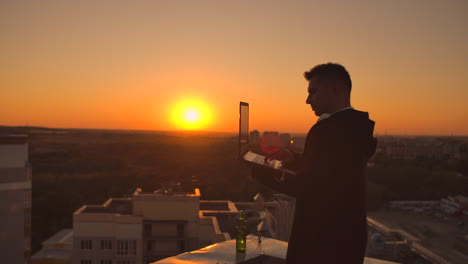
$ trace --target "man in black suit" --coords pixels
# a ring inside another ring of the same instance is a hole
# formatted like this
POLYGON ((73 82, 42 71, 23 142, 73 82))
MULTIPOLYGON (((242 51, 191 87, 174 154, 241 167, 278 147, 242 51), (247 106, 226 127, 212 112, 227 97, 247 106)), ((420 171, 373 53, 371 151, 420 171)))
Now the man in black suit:
POLYGON ((365 172, 366 164, 376 150, 376 140, 373 136, 374 121, 370 120, 367 112, 358 111, 351 107, 350 98, 352 83, 349 74, 345 68, 338 64, 329 63, 318 65, 304 73, 304 77, 309 81, 307 102, 319 118, 316 124, 312 126, 307 136, 303 155, 296 155, 284 149, 267 157, 282 160, 284 166, 296 171, 296 176, 272 177, 274 172, 264 168, 253 168, 253 176, 262 183, 278 191, 296 198, 295 215, 287 255, 286 263, 319 263, 354 264, 363 263, 367 239, 366 204, 366 183, 365 172))

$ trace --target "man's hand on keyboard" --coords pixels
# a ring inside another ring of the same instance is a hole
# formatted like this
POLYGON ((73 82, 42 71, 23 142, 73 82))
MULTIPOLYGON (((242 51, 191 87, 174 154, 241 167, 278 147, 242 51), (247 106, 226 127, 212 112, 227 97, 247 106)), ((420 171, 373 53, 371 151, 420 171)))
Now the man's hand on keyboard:
POLYGON ((265 162, 269 162, 271 160, 278 160, 282 162, 282 164, 288 163, 295 160, 293 153, 289 150, 285 148, 280 148, 279 150, 271 154, 268 154, 265 158, 265 162))

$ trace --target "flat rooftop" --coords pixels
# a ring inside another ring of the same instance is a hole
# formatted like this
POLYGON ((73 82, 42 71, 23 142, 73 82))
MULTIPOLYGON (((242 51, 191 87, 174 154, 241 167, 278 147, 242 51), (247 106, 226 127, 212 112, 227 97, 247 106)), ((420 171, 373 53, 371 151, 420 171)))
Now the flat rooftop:
POLYGON ((75 212, 78 214, 113 214, 128 215, 132 215, 133 211, 133 202, 136 201, 147 200, 160 199, 160 197, 190 197, 190 199, 199 199, 200 195, 200 192, 198 188, 195 188, 193 192, 186 192, 178 191, 177 188, 167 187, 167 186, 153 192, 143 192, 141 188, 137 188, 133 194, 133 198, 111 198, 107 200, 104 204, 100 205, 85 205, 75 212))
POLYGON ((420 240, 420 244, 432 252, 449 262, 454 263, 468 263, 468 252, 462 252, 453 249, 456 244, 461 245, 468 242, 464 242, 458 238, 468 234, 468 226, 465 224, 459 224, 468 222, 468 216, 463 216, 457 217, 445 215, 439 218, 429 214, 419 214, 394 210, 380 210, 368 212, 368 216, 393 229, 400 229, 420 240))
POLYGON ((132 198, 111 198, 102 205, 86 205, 85 208, 79 213, 85 214, 89 213, 90 214, 113 214, 130 215, 132 214, 133 208, 132 198))
POLYGON ((44 245, 53 245, 58 244, 67 245, 71 246, 73 242, 73 230, 71 229, 63 229, 61 230, 43 242, 41 243, 44 245))
MULTIPOLYGON (((288 244, 287 242, 281 241, 275 239, 267 238, 262 238, 262 248, 263 254, 260 254, 257 248, 257 236, 248 235, 247 238, 246 248, 247 247, 246 253, 242 254, 235 253, 235 239, 217 243, 201 249, 171 257, 152 263, 155 264, 170 264, 191 263, 195 264, 218 263, 228 264, 243 263, 285 263, 288 244)), ((386 261, 366 257, 363 264, 396 264, 398 263, 386 261)), ((310 259, 314 259, 312 255, 310 259)))
POLYGON ((178 197, 200 197, 200 190, 196 187, 193 192, 180 191, 178 187, 168 186, 166 186, 151 192, 143 192, 141 188, 137 188, 133 195, 134 198, 138 199, 141 197, 146 197, 144 198, 152 197, 156 198, 157 197, 180 196, 178 197))

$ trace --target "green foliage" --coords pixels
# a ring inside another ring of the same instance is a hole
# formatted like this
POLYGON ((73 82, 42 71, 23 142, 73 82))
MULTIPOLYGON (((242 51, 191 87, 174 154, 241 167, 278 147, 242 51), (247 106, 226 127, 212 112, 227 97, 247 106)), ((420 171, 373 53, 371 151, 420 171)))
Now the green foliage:
POLYGON ((413 160, 404 160, 380 159, 375 167, 368 168, 368 209, 377 209, 383 207, 385 203, 391 200, 439 200, 450 195, 468 195, 468 178, 453 170, 448 170, 448 163, 443 161, 420 157, 413 160))

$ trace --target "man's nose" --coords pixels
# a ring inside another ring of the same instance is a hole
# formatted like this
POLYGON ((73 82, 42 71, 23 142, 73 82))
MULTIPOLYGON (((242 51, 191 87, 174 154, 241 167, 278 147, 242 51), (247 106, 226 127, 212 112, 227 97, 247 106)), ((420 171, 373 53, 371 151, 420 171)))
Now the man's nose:
POLYGON ((310 95, 309 94, 306 100, 306 104, 312 104, 312 96, 310 95))

